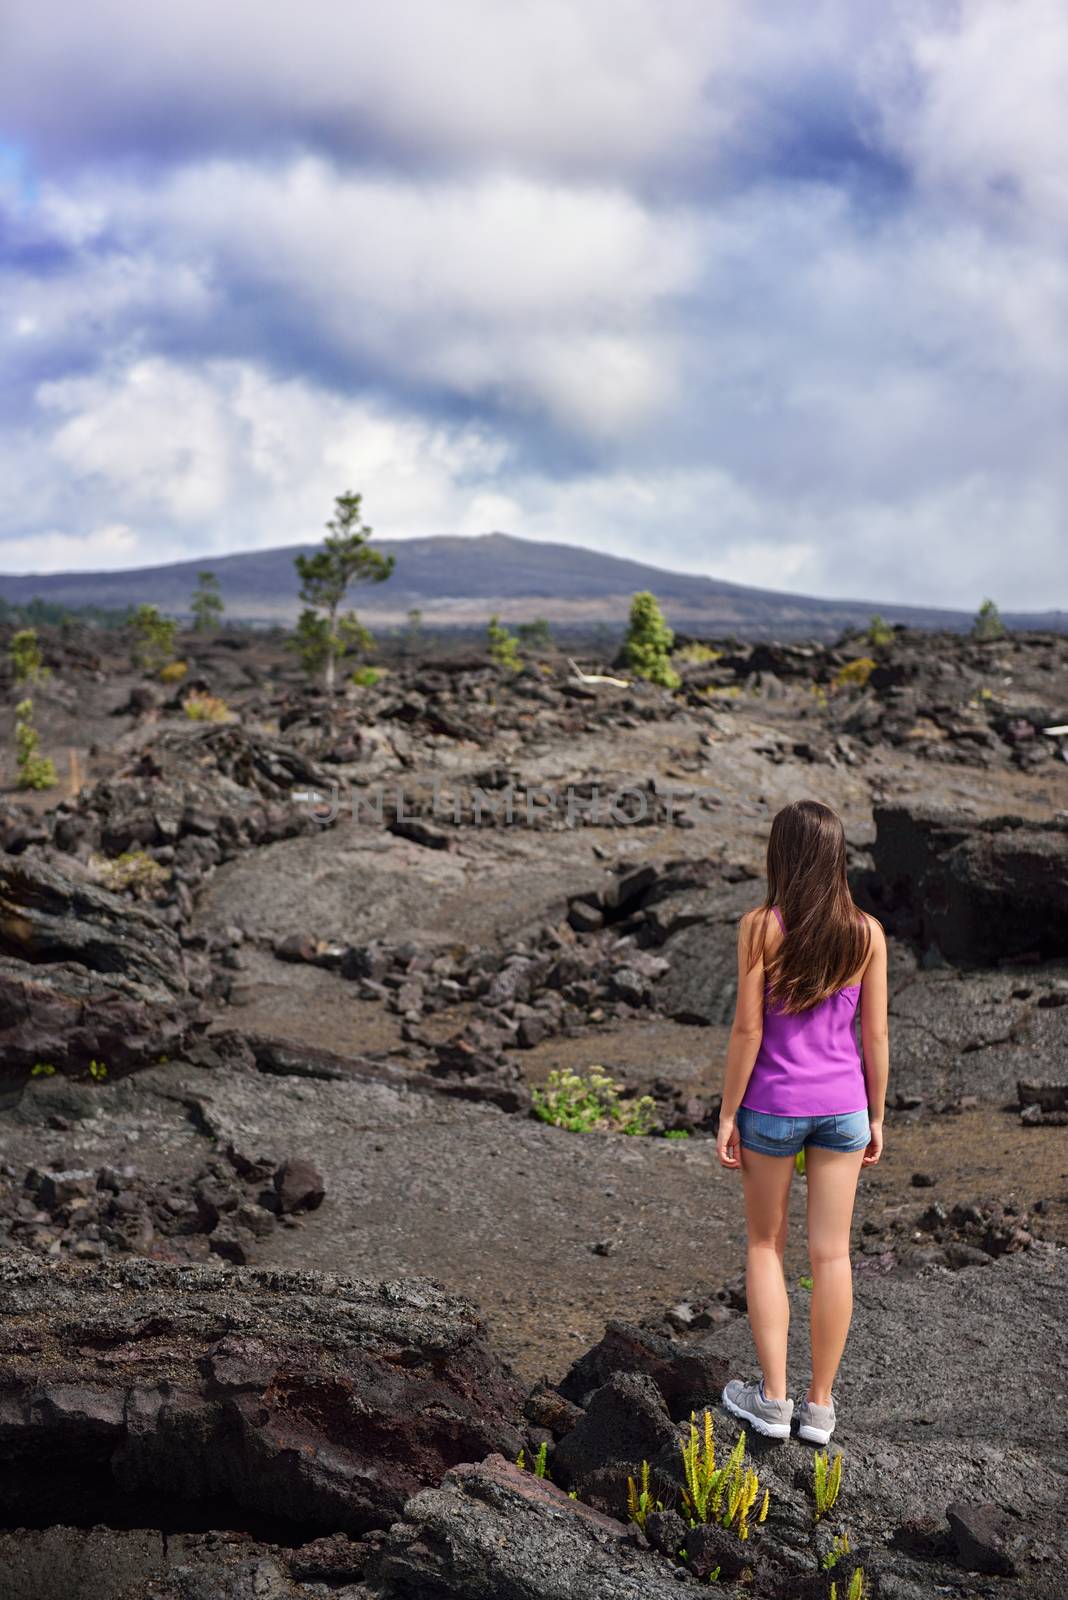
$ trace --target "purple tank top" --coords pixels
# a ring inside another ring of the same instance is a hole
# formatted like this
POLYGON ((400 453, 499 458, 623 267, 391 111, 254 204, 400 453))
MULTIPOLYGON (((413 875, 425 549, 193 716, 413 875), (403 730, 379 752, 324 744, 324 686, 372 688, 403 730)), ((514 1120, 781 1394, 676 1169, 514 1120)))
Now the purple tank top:
MULTIPOLYGON (((793 1117, 843 1114, 867 1109, 867 1093, 862 1060, 855 1033, 857 1005, 861 990, 860 983, 841 988, 804 1013, 788 1014, 768 1004, 766 979, 762 1041, 741 1104, 753 1110, 793 1117)), ((785 926, 777 906, 773 910, 785 933, 785 926)))

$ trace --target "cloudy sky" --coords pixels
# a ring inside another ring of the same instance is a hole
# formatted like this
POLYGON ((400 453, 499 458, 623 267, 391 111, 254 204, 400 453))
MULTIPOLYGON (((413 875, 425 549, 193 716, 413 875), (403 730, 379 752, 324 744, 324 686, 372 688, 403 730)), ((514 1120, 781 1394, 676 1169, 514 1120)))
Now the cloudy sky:
POLYGON ((0 571, 125 566, 315 538, 340 489, 361 489, 367 520, 384 536, 502 531, 576 543, 767 588, 973 607, 989 593, 1005 608, 1067 606, 1065 431, 1068 312, 1068 10, 1062 0, 298 0, 92 0, 4 0, 0 39, 0 571))

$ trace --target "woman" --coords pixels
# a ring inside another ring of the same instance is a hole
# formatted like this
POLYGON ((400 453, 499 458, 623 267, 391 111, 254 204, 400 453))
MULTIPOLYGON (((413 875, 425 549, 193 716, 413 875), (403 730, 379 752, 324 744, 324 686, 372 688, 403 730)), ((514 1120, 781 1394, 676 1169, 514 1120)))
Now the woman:
POLYGON ((832 1389, 852 1318, 851 1219, 860 1170, 880 1160, 888 1063, 886 941, 879 921, 858 911, 847 884, 844 829, 838 815, 818 801, 798 801, 784 807, 773 819, 767 849, 767 893, 764 905, 742 917, 738 940, 739 973, 736 1012, 727 1054, 717 1145, 721 1165, 741 1169, 748 1233, 746 1280, 748 1314, 763 1375, 760 1384, 731 1379, 722 1393, 727 1409, 769 1437, 788 1438, 795 1403, 788 1395, 786 1368, 789 1307, 783 1269, 790 1186, 798 1150, 804 1149, 811 1290, 812 1379, 798 1409, 799 1437, 818 1444, 827 1444, 836 1424, 832 1389), (864 1059, 857 1047, 854 1023, 859 1008, 864 1059))

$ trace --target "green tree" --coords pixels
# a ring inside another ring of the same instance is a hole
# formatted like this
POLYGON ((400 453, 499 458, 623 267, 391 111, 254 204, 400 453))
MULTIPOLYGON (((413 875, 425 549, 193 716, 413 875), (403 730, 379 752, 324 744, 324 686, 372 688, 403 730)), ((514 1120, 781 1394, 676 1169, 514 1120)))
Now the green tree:
POLYGON ((49 676, 49 670, 44 664, 36 630, 32 628, 25 628, 13 633, 9 646, 9 653, 16 683, 33 683, 49 676))
POLYGON ((141 667, 147 670, 158 670, 173 656, 178 625, 175 620, 163 617, 155 605, 143 604, 136 609, 131 618, 131 626, 134 637, 133 657, 141 667))
POLYGON ((22 789, 43 790, 55 786, 57 780, 54 763, 38 754, 39 737, 32 723, 33 702, 27 698, 19 702, 16 708, 16 761, 18 772, 17 786, 22 789))
POLYGON ((194 627, 197 632, 210 632, 216 627, 225 608, 220 591, 217 576, 209 570, 200 570, 197 577, 197 586, 192 597, 191 608, 194 619, 194 627))
POLYGON ((880 647, 892 644, 894 637, 893 627, 887 623, 881 615, 876 613, 870 619, 866 634, 867 643, 873 647, 880 647))
POLYGON ((992 599, 987 598, 983 600, 972 626, 972 637, 979 641, 997 640, 1005 636, 1006 630, 997 606, 992 599))
POLYGON ((632 599, 624 645, 628 666, 638 676, 667 688, 677 688, 681 681, 670 662, 670 654, 674 641, 674 632, 667 624, 653 594, 647 590, 635 594, 632 599))
POLYGON ((413 607, 407 613, 407 625, 404 636, 403 647, 405 655, 413 655, 418 653, 422 643, 422 626, 423 614, 419 608, 413 607))
POLYGON ((499 621, 499 617, 495 614, 491 617, 487 627, 487 640, 489 653, 492 659, 507 670, 518 671, 522 665, 516 639, 499 621))
POLYGON ((338 660, 355 647, 367 648, 372 638, 351 611, 341 615, 341 606, 352 582, 383 582, 394 570, 395 558, 370 548, 367 542, 373 530, 360 522, 361 495, 349 491, 336 497, 334 515, 328 523, 323 548, 310 555, 299 554, 294 561, 301 584, 299 595, 305 606, 297 625, 296 647, 308 671, 323 670, 326 690, 333 691, 338 660))
POLYGON ((521 646, 528 649, 546 649, 551 648, 553 642, 549 622, 544 618, 538 618, 531 621, 518 624, 516 631, 517 637, 521 646))

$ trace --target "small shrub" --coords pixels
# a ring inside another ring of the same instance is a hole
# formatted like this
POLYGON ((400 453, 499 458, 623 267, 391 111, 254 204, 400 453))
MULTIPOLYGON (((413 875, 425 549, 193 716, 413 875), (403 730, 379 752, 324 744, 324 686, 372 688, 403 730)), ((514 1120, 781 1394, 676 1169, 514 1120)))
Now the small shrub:
POLYGON ((488 650, 492 659, 508 671, 520 671, 522 663, 516 638, 501 624, 497 615, 492 615, 487 627, 488 650))
POLYGON ((102 1082, 108 1077, 108 1067, 102 1062, 94 1059, 89 1062, 88 1072, 91 1078, 94 1082, 102 1082))
POLYGON ((619 1087, 601 1067, 592 1067, 587 1077, 564 1069, 554 1069, 549 1073, 545 1088, 532 1089, 533 1109, 540 1120, 573 1131, 585 1132, 595 1129, 608 1129, 634 1135, 647 1134, 653 1124, 655 1103, 650 1095, 628 1100, 622 1098, 619 1087))
POLYGON ((56 1068, 51 1063, 43 1062, 36 1062, 31 1069, 31 1077, 36 1078, 42 1078, 54 1076, 56 1072, 56 1068))
POLYGON ((665 1131, 663 1136, 667 1139, 676 1140, 685 1140, 691 1137, 689 1130, 683 1129, 671 1129, 665 1131))
POLYGON ((383 670, 367 665, 362 665, 353 670, 349 680, 355 687, 371 688, 378 684, 383 676, 383 670))
POLYGON ((817 705, 821 709, 826 709, 828 702, 828 698, 826 690, 821 684, 814 682, 811 687, 812 693, 817 705))
POLYGON ((678 688, 682 680, 671 665, 670 656, 674 640, 674 632, 667 624, 654 595, 648 591, 640 591, 632 597, 624 646, 628 665, 635 675, 668 689, 678 688))
POLYGON ((546 649, 551 648, 553 641, 549 622, 542 617, 531 621, 518 624, 516 630, 518 643, 525 649, 546 649))
POLYGON ((96 857, 93 864, 98 876, 107 888, 117 893, 129 890, 139 897, 150 897, 170 879, 169 871, 142 849, 135 847, 112 859, 96 857))
POLYGON ((37 751, 39 736, 32 724, 33 702, 27 698, 19 702, 15 711, 16 764, 18 773, 17 786, 21 789, 40 791, 53 787, 57 782, 55 767, 51 759, 40 756, 37 751))
POLYGON ((691 665, 702 665, 713 664, 722 658, 723 652, 699 641, 695 641, 672 653, 675 662, 691 665))
POLYGON ((971 633, 973 639, 982 642, 988 642, 1005 637, 1006 630, 996 603, 988 598, 983 601, 973 622, 971 633))
POLYGON ((663 1504, 658 1500, 654 1501, 649 1485, 649 1462, 643 1459, 640 1476, 640 1488, 631 1474, 627 1476, 627 1504, 629 1517, 644 1533, 648 1512, 654 1510, 663 1510, 663 1504))
POLYGON ((837 687, 853 686, 863 688, 867 683, 870 676, 876 665, 875 661, 869 657, 860 657, 843 666, 836 675, 834 681, 837 687))
POLYGON ((894 631, 892 626, 886 622, 880 614, 873 614, 869 622, 866 634, 867 643, 875 648, 884 647, 892 643, 894 639, 894 631))
POLYGON ((144 604, 138 607, 131 618, 131 626, 134 638, 133 653, 135 661, 146 670, 158 671, 173 657, 177 628, 176 621, 163 617, 156 606, 144 604))
POLYGON ((843 1456, 841 1450, 836 1454, 833 1465, 829 1465, 827 1451, 817 1451, 814 1457, 814 1482, 815 1514, 817 1520, 835 1504, 840 1486, 843 1456))
POLYGON ((9 653, 16 683, 33 683, 50 676, 50 670, 44 665, 36 631, 33 627, 16 631, 12 636, 9 646, 9 653))
POLYGON ((225 608, 221 595, 217 576, 211 570, 200 570, 197 577, 197 586, 192 597, 191 606, 195 630, 199 632, 207 632, 216 627, 225 608))
POLYGON ((164 665, 159 672, 160 680, 166 684, 175 684, 180 682, 186 677, 188 670, 188 664, 183 660, 174 660, 164 665))
POLYGON ((186 716, 193 721, 220 723, 230 720, 230 713, 225 701, 221 698, 199 691, 193 691, 184 699, 183 708, 186 716))

